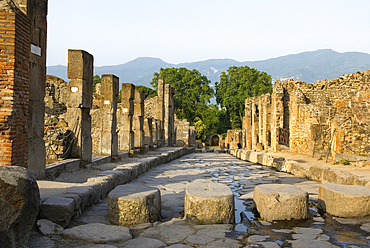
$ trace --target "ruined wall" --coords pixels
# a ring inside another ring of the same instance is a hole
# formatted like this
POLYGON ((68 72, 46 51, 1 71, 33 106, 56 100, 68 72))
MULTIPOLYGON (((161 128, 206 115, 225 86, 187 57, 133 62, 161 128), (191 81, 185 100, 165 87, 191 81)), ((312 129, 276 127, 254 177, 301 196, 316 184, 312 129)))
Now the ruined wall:
POLYGON ((46 79, 45 96, 44 100, 45 110, 44 124, 45 128, 44 135, 46 155, 45 153, 46 160, 46 164, 52 163, 56 160, 70 157, 72 142, 75 137, 74 134, 76 127, 76 122, 72 123, 66 123, 64 114, 67 112, 66 102, 67 102, 68 91, 67 82, 55 76, 47 75, 46 79))
POLYGON ((238 129, 232 129, 227 131, 227 136, 225 140, 225 148, 230 149, 236 149, 241 148, 242 140, 242 130, 238 129))
POLYGON ((183 147, 189 147, 190 128, 190 123, 185 119, 177 119, 176 114, 174 117, 175 121, 174 124, 176 127, 176 132, 177 130, 176 137, 176 146, 183 147))
POLYGON ((314 84, 308 84, 304 82, 291 80, 275 82, 272 95, 267 94, 259 97, 246 98, 245 122, 244 127, 246 135, 246 147, 253 150, 259 142, 264 146, 270 144, 274 150, 279 150, 281 145, 288 146, 291 151, 312 155, 316 152, 333 150, 333 157, 337 154, 355 154, 370 155, 369 137, 370 133, 370 92, 369 85, 370 71, 365 71, 343 76, 333 80, 318 81, 314 84))
POLYGON ((134 133, 132 129, 133 121, 134 110, 135 88, 134 84, 126 83, 122 83, 122 96, 121 103, 118 104, 117 111, 117 119, 118 141, 118 147, 119 151, 124 151, 128 152, 133 150, 134 146, 134 133))

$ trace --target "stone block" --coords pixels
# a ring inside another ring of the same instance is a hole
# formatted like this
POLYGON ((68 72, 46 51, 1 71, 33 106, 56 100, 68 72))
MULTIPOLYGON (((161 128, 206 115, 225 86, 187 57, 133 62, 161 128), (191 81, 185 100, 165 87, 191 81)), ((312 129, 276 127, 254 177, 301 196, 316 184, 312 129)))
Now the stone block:
POLYGON ((330 214, 338 217, 347 218, 359 218, 370 215, 370 189, 366 187, 354 185, 343 185, 331 183, 326 183, 319 186, 318 204, 318 208, 330 214))
POLYGON ((73 79, 80 79, 91 80, 92 83, 93 77, 93 56, 87 52, 82 50, 75 50, 69 49, 68 52, 68 78, 73 79))
POLYGON ((198 224, 212 224, 221 223, 225 224, 234 223, 235 212, 234 201, 234 196, 230 188, 226 185, 219 183, 193 182, 186 187, 185 192, 185 201, 184 205, 185 207, 184 216, 186 219, 186 221, 198 224))
POLYGON ((45 147, 45 143, 43 139, 38 138, 34 138, 32 139, 28 139, 29 144, 28 147, 28 153, 29 151, 28 158, 28 169, 33 172, 33 173, 36 178, 43 178, 45 174, 46 154, 45 147))
POLYGON ((34 175, 28 170, 22 167, 12 166, 0 166, 0 212, 1 210, 0 219, 0 246, 5 247, 28 247, 28 242, 31 230, 36 221, 39 210, 39 204, 40 198, 39 189, 34 175))
POLYGON ((274 157, 272 155, 268 154, 263 154, 262 163, 262 165, 269 167, 273 167, 274 159, 274 157))
POLYGON ((91 192, 93 196, 93 202, 91 203, 95 204, 99 203, 102 198, 102 184, 101 186, 100 182, 86 182, 82 184, 82 186, 87 187, 91 192))
POLYGON ((323 175, 322 179, 322 183, 328 182, 340 184, 347 184, 349 185, 354 184, 355 178, 355 176, 349 172, 348 171, 333 169, 329 169, 331 170, 327 170, 323 175))
POLYGON ((266 184, 256 186, 253 193, 253 198, 257 209, 260 215, 263 219, 267 221, 282 220, 293 220, 291 219, 299 220, 308 218, 309 204, 308 197, 308 193, 302 190, 297 187, 292 185, 280 184, 266 184))
POLYGON ((307 173, 307 178, 314 181, 321 182, 322 182, 324 176, 330 169, 330 168, 325 166, 321 166, 315 165, 310 167, 307 173))
POLYGON ((282 171, 284 163, 285 163, 285 158, 274 158, 273 161, 272 167, 277 169, 278 171, 282 171))
POLYGON ((74 203, 74 210, 77 211, 79 210, 81 203, 81 199, 78 195, 74 194, 62 194, 57 196, 64 198, 68 198, 73 199, 74 203))
POLYGON ((243 150, 241 154, 241 160, 245 161, 249 161, 250 159, 250 154, 253 152, 250 150, 243 150))
POLYGON ((127 173, 124 173, 120 171, 116 170, 106 170, 108 171, 104 171, 98 174, 98 176, 107 176, 111 178, 112 178, 114 187, 119 186, 117 185, 126 184, 124 183, 128 182, 128 177, 127 173))
POLYGON ((88 177, 87 182, 99 182, 102 188, 102 198, 105 198, 108 194, 114 187, 113 179, 111 177, 107 176, 98 176, 96 177, 89 178, 88 177))
POLYGON ((251 152, 250 156, 249 161, 253 163, 258 163, 258 153, 256 152, 251 152))
POLYGON ((78 195, 81 199, 81 211, 83 212, 86 208, 86 206, 88 206, 92 204, 94 199, 94 196, 92 191, 87 187, 80 186, 82 187, 73 187, 67 190, 66 193, 69 194, 74 194, 78 195))
POLYGON ((66 198, 57 196, 52 196, 44 201, 44 202, 40 204, 40 213, 41 217, 49 220, 60 225, 60 226, 65 227, 69 224, 74 214, 74 200, 70 198, 66 198))
POLYGON ((109 221, 113 224, 125 226, 150 222, 151 223, 155 222, 160 219, 161 207, 161 197, 160 192, 157 188, 151 187, 146 186, 138 188, 137 186, 129 185, 122 185, 115 188, 108 196, 108 215, 109 221))
POLYGON ((308 172, 310 167, 309 165, 296 162, 297 163, 291 163, 290 172, 292 174, 296 176, 297 177, 307 177, 308 172))

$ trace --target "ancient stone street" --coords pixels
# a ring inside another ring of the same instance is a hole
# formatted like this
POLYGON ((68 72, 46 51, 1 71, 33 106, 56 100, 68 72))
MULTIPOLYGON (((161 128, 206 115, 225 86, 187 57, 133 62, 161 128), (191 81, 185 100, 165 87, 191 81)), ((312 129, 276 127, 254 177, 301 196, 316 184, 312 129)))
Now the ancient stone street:
POLYGON ((102 202, 88 207, 81 217, 76 220, 60 234, 49 234, 50 239, 34 234, 30 243, 37 243, 39 247, 61 247, 188 247, 331 247, 368 247, 370 235, 370 219, 352 219, 336 218, 326 214, 321 216, 317 211, 319 183, 300 178, 259 165, 237 159, 227 153, 194 153, 183 156, 166 164, 158 165, 127 184, 139 190, 148 186, 159 188, 161 195, 161 221, 130 226, 130 232, 122 231, 120 236, 117 231, 111 231, 112 227, 108 219, 108 202, 106 197, 102 202), (196 181, 208 181, 226 184, 231 188, 235 196, 235 224, 229 224, 199 225, 187 223, 184 218, 184 205, 185 187, 190 183, 196 181), (268 222, 256 215, 254 211, 253 191, 256 186, 262 184, 287 184, 294 185, 309 194, 309 219, 298 221, 278 221, 268 222), (98 233, 96 229, 96 223, 100 223, 98 233), (131 233, 132 239, 128 238, 131 233))

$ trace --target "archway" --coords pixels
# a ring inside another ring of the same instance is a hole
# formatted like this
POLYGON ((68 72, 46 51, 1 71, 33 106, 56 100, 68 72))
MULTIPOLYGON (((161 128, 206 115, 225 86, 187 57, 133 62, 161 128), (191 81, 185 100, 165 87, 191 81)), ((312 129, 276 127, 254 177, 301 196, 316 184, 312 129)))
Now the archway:
POLYGON ((213 135, 211 139, 211 146, 219 146, 219 136, 217 135, 213 135))

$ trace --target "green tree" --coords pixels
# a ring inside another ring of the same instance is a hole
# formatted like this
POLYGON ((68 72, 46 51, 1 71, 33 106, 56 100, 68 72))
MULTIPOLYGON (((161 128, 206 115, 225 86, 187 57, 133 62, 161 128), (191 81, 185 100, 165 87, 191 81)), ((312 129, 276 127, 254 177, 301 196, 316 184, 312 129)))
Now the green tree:
POLYGON ((197 70, 189 70, 185 68, 167 68, 165 69, 161 68, 159 73, 155 73, 153 78, 151 84, 153 88, 157 89, 158 81, 159 78, 163 78, 165 83, 166 84, 170 84, 175 90, 175 113, 179 119, 186 119, 193 125, 196 117, 202 118, 202 110, 204 110, 212 97, 214 96, 214 91, 209 85, 210 81, 197 70))
POLYGON ((207 132, 207 127, 199 117, 196 117, 194 120, 194 124, 196 132, 196 139, 199 140, 204 140, 206 138, 207 132))
POLYGON ((101 77, 99 75, 95 75, 93 78, 93 92, 96 92, 96 85, 97 83, 101 83, 101 77))
POLYGON ((150 88, 145 86, 139 85, 135 86, 136 91, 137 90, 140 90, 144 92, 145 98, 145 99, 147 98, 151 98, 156 96, 157 94, 156 90, 150 88))
POLYGON ((253 68, 246 66, 237 67, 235 66, 228 67, 227 73, 223 72, 220 77, 220 83, 216 82, 216 99, 217 103, 226 108, 227 113, 230 117, 231 125, 232 128, 242 128, 242 120, 244 115, 245 103, 245 99, 249 97, 258 96, 268 93, 272 93, 272 83, 271 76, 265 72, 261 72, 253 68))

